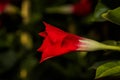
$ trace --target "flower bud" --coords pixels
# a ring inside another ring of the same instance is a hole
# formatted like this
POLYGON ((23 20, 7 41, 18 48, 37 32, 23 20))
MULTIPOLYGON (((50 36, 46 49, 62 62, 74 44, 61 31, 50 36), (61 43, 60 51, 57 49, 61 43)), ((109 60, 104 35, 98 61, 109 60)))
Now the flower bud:
POLYGON ((51 7, 46 9, 46 12, 49 13, 53 13, 66 14, 73 14, 83 16, 87 15, 91 12, 92 8, 91 10, 92 6, 92 2, 91 2, 88 0, 80 0, 80 1, 74 4, 65 5, 61 6, 51 7))

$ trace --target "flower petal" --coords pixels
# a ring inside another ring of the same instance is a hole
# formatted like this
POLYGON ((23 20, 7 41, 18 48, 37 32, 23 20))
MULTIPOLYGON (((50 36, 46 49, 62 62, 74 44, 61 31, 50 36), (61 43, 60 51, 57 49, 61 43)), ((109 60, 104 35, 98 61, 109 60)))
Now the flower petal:
POLYGON ((67 33, 57 28, 52 25, 48 24, 45 22, 43 22, 46 28, 46 31, 48 35, 51 39, 54 43, 55 42, 63 40, 64 37, 67 36, 67 33))
POLYGON ((45 32, 40 32, 39 35, 43 37, 46 37, 47 35, 47 33, 45 32))
POLYGON ((79 42, 80 44, 79 39, 82 37, 76 36, 77 35, 67 33, 51 25, 44 22, 45 26, 46 27, 45 32, 41 32, 40 36, 41 34, 41 36, 45 36, 44 39, 42 46, 37 50, 40 52, 42 52, 42 57, 40 61, 41 62, 45 61, 47 59, 57 56, 65 54, 72 51, 76 51, 78 47, 79 42), (45 35, 46 34, 48 35, 45 35))

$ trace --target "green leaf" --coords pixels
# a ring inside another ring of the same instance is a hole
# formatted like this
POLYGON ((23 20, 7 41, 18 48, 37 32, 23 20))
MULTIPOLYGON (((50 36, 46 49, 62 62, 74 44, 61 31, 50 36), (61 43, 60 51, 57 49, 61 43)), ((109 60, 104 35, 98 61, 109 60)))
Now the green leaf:
POLYGON ((97 68, 96 73, 95 79, 102 78, 102 77, 115 76, 120 76, 120 61, 110 61, 112 62, 108 62, 102 65, 97 68))
POLYGON ((109 21, 110 21, 116 24, 120 25, 120 7, 116 8, 112 10, 109 10, 105 13, 102 14, 102 17, 109 21))
POLYGON ((99 0, 97 4, 93 13, 88 15, 89 16, 84 17, 82 21, 80 22, 82 23, 90 25, 91 24, 94 22, 101 22, 106 21, 101 15, 106 12, 108 11, 106 10, 110 10, 104 3, 103 4, 101 0, 99 0))
POLYGON ((101 21, 99 22, 104 21, 105 21, 101 16, 101 14, 107 11, 108 10, 110 9, 106 6, 106 5, 101 2, 101 0, 99 0, 98 4, 96 6, 93 16, 95 21, 101 21))

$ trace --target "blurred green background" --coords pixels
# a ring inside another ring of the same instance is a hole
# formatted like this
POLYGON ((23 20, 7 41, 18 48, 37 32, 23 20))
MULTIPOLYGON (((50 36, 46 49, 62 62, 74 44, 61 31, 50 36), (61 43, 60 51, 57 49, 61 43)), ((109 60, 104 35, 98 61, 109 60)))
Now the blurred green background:
MULTIPOLYGON (((92 12, 85 16, 80 15, 80 16, 73 14, 65 14, 67 15, 57 13, 51 14, 48 13, 44 10, 49 7, 55 7, 68 4, 73 4, 79 1, 80 0, 10 0, 10 6, 8 10, 0 14, 0 80, 94 80, 96 72, 96 68, 103 63, 107 62, 105 61, 110 61, 119 60, 120 53, 116 51, 105 51, 83 52, 74 52, 50 59, 42 63, 39 63, 40 58, 42 53, 37 52, 37 50, 40 46, 42 44, 43 38, 38 35, 39 32, 44 31, 45 26, 44 26, 42 22, 44 21, 53 25, 67 32, 71 33, 88 38, 92 39, 112 45, 120 45, 120 26, 111 22, 105 20, 105 19, 101 18, 101 13, 105 12, 106 10, 111 9, 117 8, 120 4, 120 0, 89 0, 93 3, 92 6, 92 12)), ((117 80, 116 77, 114 79, 110 78, 110 80, 117 80)), ((109 80, 107 79, 98 79, 101 80, 109 80)), ((0 0, 1 4, 2 0, 0 0)))

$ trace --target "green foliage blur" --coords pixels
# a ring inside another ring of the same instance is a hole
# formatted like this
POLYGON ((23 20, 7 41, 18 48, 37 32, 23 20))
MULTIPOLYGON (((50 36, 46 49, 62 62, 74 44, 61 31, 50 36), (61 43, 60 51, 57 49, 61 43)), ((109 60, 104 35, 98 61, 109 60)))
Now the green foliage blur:
POLYGON ((91 13, 85 16, 79 16, 72 14, 65 15, 63 14, 50 14, 46 12, 45 11, 46 8, 55 6, 59 6, 68 4, 72 4, 78 1, 79 0, 13 0, 10 4, 15 7, 13 7, 13 12, 10 8, 10 11, 0 14, 0 80, 120 80, 120 66, 119 62, 120 58, 120 52, 116 51, 110 51, 106 50, 106 51, 82 52, 74 52, 50 59, 42 63, 39 63, 40 58, 42 53, 37 52, 37 50, 40 46, 42 44, 43 38, 38 35, 39 32, 44 31, 44 26, 42 22, 44 21, 58 27, 63 30, 67 32, 71 33, 88 38, 96 40, 102 42, 106 44, 120 46, 120 15, 120 11, 118 7, 120 7, 120 0, 91 0, 89 1, 93 2, 92 9, 91 13), (102 17, 103 13, 105 14, 106 12, 106 15, 102 17), (111 14, 107 14, 111 12, 111 14), (116 8, 118 9, 117 11, 116 8), (112 69, 111 71, 109 70, 112 69))

